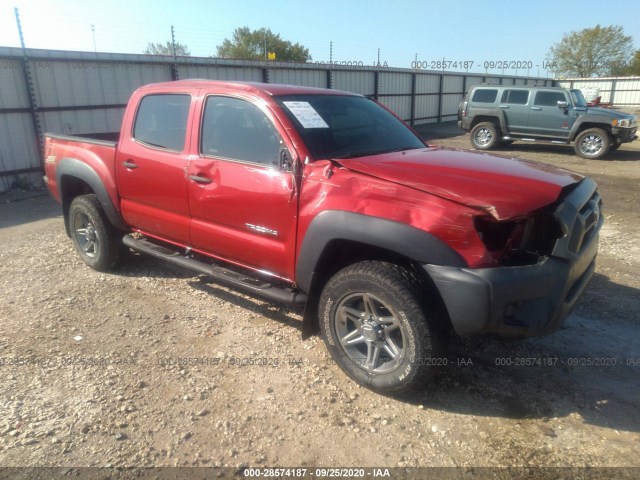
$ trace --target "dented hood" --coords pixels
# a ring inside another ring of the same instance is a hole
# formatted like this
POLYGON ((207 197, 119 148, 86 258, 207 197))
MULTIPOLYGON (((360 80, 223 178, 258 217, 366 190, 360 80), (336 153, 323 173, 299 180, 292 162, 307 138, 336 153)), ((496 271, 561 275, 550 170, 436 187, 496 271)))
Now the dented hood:
POLYGON ((472 207, 485 210, 499 220, 520 216, 550 204, 558 198, 563 187, 580 181, 583 176, 550 165, 480 153, 434 147, 339 160, 344 167, 357 172, 404 185, 472 207))

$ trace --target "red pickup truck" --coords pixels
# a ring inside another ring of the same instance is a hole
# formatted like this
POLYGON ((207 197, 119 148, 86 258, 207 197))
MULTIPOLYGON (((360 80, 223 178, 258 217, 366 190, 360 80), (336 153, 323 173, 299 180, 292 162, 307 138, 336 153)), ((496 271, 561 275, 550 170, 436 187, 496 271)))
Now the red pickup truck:
POLYGON ((304 306, 303 337, 321 331, 329 352, 344 371, 359 383, 379 391, 400 391, 423 381, 450 332, 465 336, 487 333, 523 337, 549 333, 561 324, 593 275, 602 220, 600 199, 593 180, 548 165, 427 145, 395 115, 371 99, 349 92, 272 84, 188 80, 148 85, 134 92, 126 109, 118 142, 50 134, 46 136, 46 182, 53 197, 62 204, 66 229, 83 261, 95 270, 110 270, 131 248, 210 276, 226 286, 276 302, 304 306))

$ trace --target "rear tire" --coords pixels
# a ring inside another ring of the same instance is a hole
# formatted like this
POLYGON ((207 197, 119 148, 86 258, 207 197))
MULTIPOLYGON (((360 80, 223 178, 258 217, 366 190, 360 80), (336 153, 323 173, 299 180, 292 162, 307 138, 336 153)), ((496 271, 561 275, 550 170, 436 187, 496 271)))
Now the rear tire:
POLYGON ((360 384, 375 391, 387 393, 407 390, 420 384, 432 371, 431 366, 437 362, 431 362, 438 343, 434 327, 436 319, 427 314, 427 307, 422 300, 426 295, 420 284, 408 270, 393 264, 383 262, 365 261, 348 266, 334 275, 325 286, 319 302, 319 316, 322 335, 332 358, 345 373, 360 384))
POLYGON ((606 155, 611 149, 611 140, 609 135, 605 130, 598 128, 589 128, 579 133, 575 140, 574 149, 577 155, 586 159, 600 159, 606 155))
POLYGON ((491 122, 481 122, 472 128, 470 134, 472 146, 476 149, 481 150, 489 150, 494 148, 499 144, 498 130, 495 124, 491 122))
POLYGON ((109 222, 96 195, 90 194, 76 197, 71 203, 69 211, 69 222, 71 237, 76 250, 83 261, 91 268, 98 271, 107 271, 114 267, 120 259, 123 251, 117 230, 109 222))

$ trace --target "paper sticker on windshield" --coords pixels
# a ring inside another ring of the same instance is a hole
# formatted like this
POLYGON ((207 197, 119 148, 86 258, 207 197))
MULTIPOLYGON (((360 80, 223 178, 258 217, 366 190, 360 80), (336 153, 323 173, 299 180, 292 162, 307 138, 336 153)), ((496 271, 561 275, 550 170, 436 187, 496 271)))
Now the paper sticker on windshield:
POLYGON ((285 101, 283 102, 286 106, 302 125, 305 128, 330 128, 319 114, 308 102, 300 101, 285 101))

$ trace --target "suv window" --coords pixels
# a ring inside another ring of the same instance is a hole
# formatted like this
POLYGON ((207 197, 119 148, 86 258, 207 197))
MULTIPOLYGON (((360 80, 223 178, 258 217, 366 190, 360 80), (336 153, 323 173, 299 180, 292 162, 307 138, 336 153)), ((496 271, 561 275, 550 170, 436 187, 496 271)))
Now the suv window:
POLYGON ((202 154, 248 162, 275 166, 279 165, 280 151, 282 142, 279 134, 267 116, 256 106, 244 100, 229 97, 215 96, 210 96, 206 101, 202 125, 201 146, 200 150, 202 154))
POLYGON ((180 94, 147 95, 141 100, 136 117, 133 134, 134 139, 148 145, 176 151, 182 151, 184 147, 188 115, 191 99, 190 95, 180 94))
POLYGON ((505 90, 502 96, 501 103, 506 104, 512 104, 523 105, 527 104, 529 94, 529 90, 505 90))
POLYGON ((497 96, 498 90, 496 89, 476 89, 472 97, 471 101, 481 103, 491 103, 495 102, 497 96))
POLYGON ((557 106, 557 101, 565 101, 567 100, 563 92, 544 91, 540 91, 536 93, 535 101, 535 105, 540 106, 557 106))

